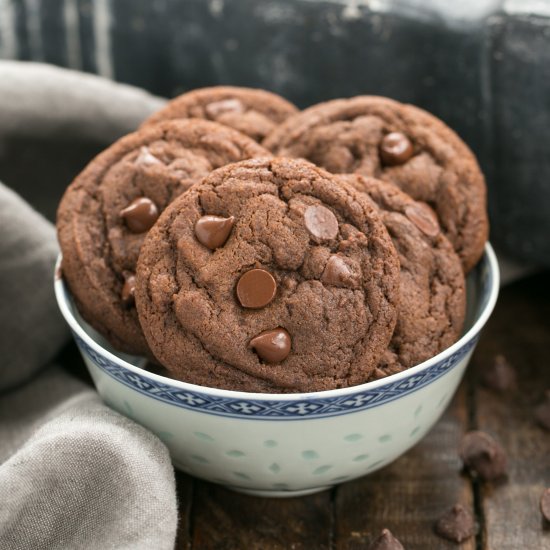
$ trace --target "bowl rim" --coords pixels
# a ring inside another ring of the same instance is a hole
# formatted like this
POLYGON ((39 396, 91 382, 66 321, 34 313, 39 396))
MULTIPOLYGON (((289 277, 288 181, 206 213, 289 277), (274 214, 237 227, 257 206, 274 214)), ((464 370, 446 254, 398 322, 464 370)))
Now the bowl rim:
POLYGON ((322 399, 341 397, 378 388, 421 373, 435 364, 445 360, 470 342, 481 330, 486 323, 494 308, 498 296, 500 284, 500 274, 496 254, 488 241, 484 249, 484 253, 480 261, 486 258, 491 278, 491 284, 486 305, 468 331, 452 345, 433 357, 415 366, 395 374, 380 379, 349 387, 313 392, 287 393, 266 393, 229 390, 198 385, 166 377, 146 370, 136 366, 107 350, 93 339, 81 325, 73 314, 68 304, 71 295, 63 277, 59 276, 62 257, 61 252, 57 259, 54 272, 54 290, 58 306, 65 320, 73 332, 98 354, 105 357, 119 366, 131 372, 150 379, 158 383, 165 384, 186 391, 205 394, 214 397, 234 399, 265 401, 303 401, 317 398, 322 399))

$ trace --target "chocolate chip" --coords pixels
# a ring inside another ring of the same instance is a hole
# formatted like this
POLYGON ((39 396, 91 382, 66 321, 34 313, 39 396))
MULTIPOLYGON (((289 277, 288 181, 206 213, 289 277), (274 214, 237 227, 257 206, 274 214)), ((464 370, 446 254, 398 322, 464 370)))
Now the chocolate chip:
POLYGON ((545 400, 535 408, 535 418, 538 424, 543 428, 550 431, 550 390, 545 391, 545 400))
POLYGON ((384 136, 379 147, 379 152, 382 163, 387 166, 394 166, 403 164, 410 159, 414 152, 412 144, 408 137, 400 132, 392 132, 384 136))
POLYGON ((540 509, 543 516, 546 521, 550 523, 550 488, 546 488, 541 496, 540 503, 540 509))
POLYGON ((241 101, 237 99, 226 99, 207 104, 205 107, 205 111, 208 117, 212 119, 216 119, 220 116, 226 113, 234 113, 239 114, 244 113, 245 109, 241 101))
POLYGON ((208 248, 213 250, 224 245, 230 234, 234 224, 235 218, 232 216, 228 218, 212 215, 207 215, 200 218, 195 225, 195 234, 200 243, 208 248))
POLYGON ((136 283, 134 274, 128 273, 125 277, 125 281, 121 293, 121 298, 123 302, 126 306, 130 306, 134 304, 135 298, 135 289, 136 283))
POLYGON ((336 217, 331 210, 321 205, 312 205, 305 210, 304 217, 305 226, 310 233, 315 237, 319 239, 326 240, 334 239, 338 233, 338 222, 336 217))
POLYGON ((162 161, 153 155, 146 146, 142 146, 139 154, 135 162, 139 165, 147 165, 162 164, 162 161))
POLYGON ((465 507, 460 504, 456 504, 437 521, 434 527, 436 534, 448 540, 459 543, 466 540, 475 535, 476 531, 476 525, 473 516, 465 507))
POLYGON ((129 229, 134 233, 142 233, 148 231, 154 224, 158 218, 159 214, 158 208, 152 200, 146 197, 140 197, 131 202, 129 206, 120 211, 120 215, 124 220, 129 229))
POLYGON ((282 328, 275 328, 277 329, 267 330, 262 332, 258 335, 250 340, 249 347, 253 348, 261 359, 269 363, 275 363, 283 361, 289 355, 291 347, 291 338, 288 332, 282 328))
POLYGON ((244 273, 240 278, 237 284, 236 289, 237 296, 242 306, 246 308, 257 309, 262 308, 269 304, 275 296, 277 288, 276 282, 274 278, 268 271, 261 269, 253 269, 244 273))
POLYGON ((368 550, 404 550, 403 546, 393 535, 388 529, 383 529, 380 535, 372 542, 368 548, 368 550))
POLYGON ((331 255, 327 262, 321 277, 323 283, 335 286, 355 288, 359 284, 359 279, 352 271, 346 262, 342 257, 335 255, 331 255))
POLYGON ((464 463, 465 468, 472 474, 485 481, 495 480, 506 475, 507 469, 507 458, 504 450, 498 442, 487 433, 480 431, 472 431, 464 435, 461 444, 459 453, 464 463))
POLYGON ((516 371, 503 355, 497 355, 492 363, 483 369, 481 373, 481 382, 486 387, 497 392, 505 392, 516 387, 517 381, 516 371))
POLYGON ((434 237, 438 235, 440 231, 440 227, 436 215, 430 207, 424 203, 417 202, 406 207, 404 212, 407 218, 421 231, 426 235, 430 237, 434 237))

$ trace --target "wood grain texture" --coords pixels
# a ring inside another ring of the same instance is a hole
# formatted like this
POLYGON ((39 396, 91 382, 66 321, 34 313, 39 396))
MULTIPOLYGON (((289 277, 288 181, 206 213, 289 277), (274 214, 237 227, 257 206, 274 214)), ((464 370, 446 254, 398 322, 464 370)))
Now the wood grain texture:
POLYGON ((331 495, 328 491, 300 498, 280 499, 272 499, 253 497, 233 492, 216 485, 197 481, 193 505, 192 548, 228 550, 236 549, 257 550, 284 550, 329 549, 331 542, 331 495))
POLYGON ((509 463, 508 480, 502 483, 480 485, 481 510, 485 526, 482 539, 482 548, 487 550, 550 549, 550 529, 544 528, 539 508, 539 500, 544 488, 550 486, 550 434, 538 426, 533 419, 534 408, 542 399, 545 388, 550 388, 550 293, 548 287, 548 273, 514 285, 503 291, 495 311, 486 328, 470 369, 469 377, 474 393, 474 421, 478 428, 495 436, 507 451, 509 463), (478 382, 481 370, 491 364, 496 353, 502 353, 518 371, 518 388, 501 394, 485 389, 478 382))
POLYGON ((336 493, 335 545, 338 550, 367 548, 369 543, 385 528, 389 528, 407 550, 446 549, 474 550, 475 540, 471 539, 459 546, 441 539, 433 533, 433 523, 443 512, 458 501, 473 511, 473 494, 469 481, 460 475, 461 464, 456 451, 459 441, 467 426, 466 396, 464 384, 459 390, 442 418, 425 438, 414 448, 395 462, 374 474, 338 487, 336 493))

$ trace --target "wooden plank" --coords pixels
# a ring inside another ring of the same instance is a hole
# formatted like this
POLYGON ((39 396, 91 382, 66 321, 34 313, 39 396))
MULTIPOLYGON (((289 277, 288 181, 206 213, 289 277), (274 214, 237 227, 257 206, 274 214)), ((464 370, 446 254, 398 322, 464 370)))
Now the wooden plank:
POLYGON ((433 533, 433 524, 446 509, 459 502, 473 510, 473 494, 470 482, 460 474, 461 465, 457 453, 458 443, 467 426, 466 387, 462 384, 444 415, 427 436, 415 447, 395 462, 380 471, 356 481, 340 486, 336 491, 335 524, 335 536, 336 548, 343 550, 365 548, 385 528, 389 528, 407 550, 454 549, 473 550, 476 542, 473 538, 459 546, 441 539, 433 533))
POLYGON ((191 514, 193 506, 193 500, 195 479, 183 473, 176 470, 176 488, 179 506, 178 513, 178 524, 175 547, 178 550, 187 550, 191 548, 191 514))
POLYGON ((272 499, 252 497, 230 491, 220 486, 197 481, 192 514, 192 549, 218 549, 222 550, 241 549, 252 550, 329 549, 331 541, 332 514, 331 495, 329 491, 299 498, 281 499, 272 499))
POLYGON ((485 484, 480 486, 481 509, 486 527, 482 541, 482 548, 494 550, 541 549, 550 547, 550 530, 542 528, 539 500, 544 488, 550 486, 550 434, 537 426, 533 419, 533 409, 542 399, 545 388, 550 388, 550 367, 548 356, 550 341, 550 294, 547 272, 515 284, 503 290, 494 313, 486 328, 469 373, 475 395, 475 422, 479 428, 495 436, 507 451, 509 462, 509 474, 507 482, 495 485, 485 484), (482 368, 490 364, 498 353, 504 354, 511 364, 517 368, 518 390, 500 394, 490 391, 476 383, 482 368))

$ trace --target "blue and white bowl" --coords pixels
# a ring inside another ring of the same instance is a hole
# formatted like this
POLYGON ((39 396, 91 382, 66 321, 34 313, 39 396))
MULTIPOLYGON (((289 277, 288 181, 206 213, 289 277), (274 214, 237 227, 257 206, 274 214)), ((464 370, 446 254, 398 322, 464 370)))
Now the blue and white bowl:
POLYGON ((99 393, 108 405, 151 430, 169 447, 175 467, 195 476, 247 493, 266 496, 294 496, 312 493, 375 471, 390 463, 422 439, 439 418, 451 399, 462 377, 480 334, 495 305, 499 286, 498 264, 491 246, 487 244, 484 256, 467 280, 467 317, 464 335, 452 346, 424 363, 389 377, 350 388, 299 394, 267 394, 230 391, 199 386, 171 379, 143 370, 144 359, 117 352, 81 318, 62 279, 55 279, 55 291, 60 309, 70 327, 99 393))

